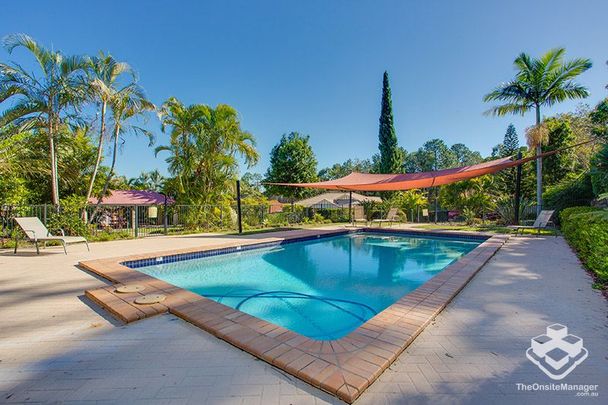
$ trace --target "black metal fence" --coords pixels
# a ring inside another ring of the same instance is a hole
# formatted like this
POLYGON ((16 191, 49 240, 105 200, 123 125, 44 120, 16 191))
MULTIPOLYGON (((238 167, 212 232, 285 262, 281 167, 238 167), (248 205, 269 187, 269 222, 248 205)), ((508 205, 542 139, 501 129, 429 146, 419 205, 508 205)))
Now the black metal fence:
MULTIPOLYGON (((76 212, 67 213, 61 207, 57 208, 49 204, 16 206, 0 206, 0 236, 9 237, 14 229, 13 217, 37 217, 51 230, 52 225, 68 223, 68 226, 56 226, 63 228, 68 227, 75 222, 91 236, 103 238, 104 236, 118 233, 125 237, 142 237, 158 235, 200 232, 234 232, 238 230, 238 221, 236 205, 212 206, 180 205, 149 205, 145 206, 129 205, 106 205, 98 207, 90 206, 76 212)), ((265 205, 242 205, 242 222, 244 231, 272 227, 288 227, 292 225, 334 223, 345 223, 349 221, 348 207, 304 207, 296 205, 285 205, 281 207, 265 205)))
MULTIPOLYGON (((14 226, 13 217, 36 216, 48 227, 61 225, 67 220, 67 229, 75 223, 89 235, 102 239, 106 237, 141 237, 172 234, 203 232, 235 232, 239 229, 236 205, 210 206, 182 205, 153 205, 145 206, 129 205, 90 207, 69 214, 49 204, 23 206, 0 206, 0 236, 5 238, 11 236, 14 226)), ((259 205, 242 205, 242 220, 243 230, 282 227, 311 224, 347 223, 354 217, 363 217, 369 220, 386 218, 389 208, 383 205, 375 205, 370 207, 354 204, 350 213, 348 206, 341 207, 334 204, 309 207, 289 204, 279 205, 261 204, 259 205)), ((400 209, 399 220, 405 222, 425 223, 438 222, 460 222, 465 220, 459 211, 435 210, 420 206, 409 209, 400 209)), ((525 206, 522 211, 522 221, 536 218, 536 206, 525 206)), ((489 213, 484 219, 493 220, 497 214, 489 213)))

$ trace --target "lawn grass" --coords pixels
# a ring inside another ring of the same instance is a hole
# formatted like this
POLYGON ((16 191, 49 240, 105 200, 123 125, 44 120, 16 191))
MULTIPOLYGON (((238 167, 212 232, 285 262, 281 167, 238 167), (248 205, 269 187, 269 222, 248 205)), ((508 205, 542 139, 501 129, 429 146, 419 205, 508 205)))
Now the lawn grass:
MULTIPOLYGON (((505 226, 492 223, 473 225, 460 224, 446 223, 430 223, 417 225, 416 228, 434 230, 446 230, 459 231, 480 232, 484 232, 500 234, 506 234, 513 233, 513 230, 505 226)), ((554 230, 541 230, 539 235, 554 235, 554 230)), ((529 235, 536 235, 538 231, 536 230, 527 229, 522 232, 529 235)))

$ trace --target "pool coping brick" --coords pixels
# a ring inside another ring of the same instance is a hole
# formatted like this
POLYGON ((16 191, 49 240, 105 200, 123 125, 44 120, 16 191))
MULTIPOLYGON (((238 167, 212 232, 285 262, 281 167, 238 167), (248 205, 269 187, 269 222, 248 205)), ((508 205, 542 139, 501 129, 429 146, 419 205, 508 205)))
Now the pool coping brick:
POLYGON ((413 231, 370 228, 360 228, 351 230, 308 230, 279 238, 273 237, 247 241, 228 241, 219 245, 79 262, 79 266, 101 276, 115 284, 84 292, 87 297, 122 321, 128 323, 169 312, 215 336, 312 385, 351 403, 381 375, 460 291, 508 239, 509 235, 473 234, 461 232, 413 231), (237 251, 359 231, 380 232, 412 235, 483 240, 481 244, 415 290, 407 294, 347 335, 339 339, 328 341, 314 340, 286 329, 137 271, 138 262, 151 263, 158 257, 168 258, 172 261, 222 254, 237 251), (139 295, 163 294, 168 297, 161 304, 139 305, 133 302, 139 295), (144 285, 145 289, 140 292, 122 294, 115 291, 118 286, 135 283, 144 285), (134 269, 125 264, 134 265, 134 269))

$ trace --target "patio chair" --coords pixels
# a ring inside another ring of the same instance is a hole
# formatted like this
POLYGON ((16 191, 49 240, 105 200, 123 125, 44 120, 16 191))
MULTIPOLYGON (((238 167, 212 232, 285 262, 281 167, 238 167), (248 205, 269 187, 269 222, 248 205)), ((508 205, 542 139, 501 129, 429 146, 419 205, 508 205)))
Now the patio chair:
POLYGON ((363 222, 366 226, 369 222, 365 214, 363 207, 353 207, 352 225, 353 224, 354 225, 359 222, 363 222), (361 208, 362 209, 357 209, 357 208, 361 208))
MULTIPOLYGON (((80 243, 85 243, 87 247, 88 251, 90 251, 88 242, 84 237, 78 236, 65 236, 65 232, 61 229, 62 236, 53 236, 41 221, 36 217, 17 217, 13 219, 17 225, 22 229, 25 234, 27 239, 35 244, 37 254, 39 254, 39 242, 58 241, 62 244, 65 254, 67 255, 66 245, 80 243)), ((17 254, 18 237, 16 233, 15 240, 15 246, 14 253, 17 254)))
POLYGON ((378 223, 380 228, 382 224, 383 223, 389 223, 389 226, 393 226, 391 225, 398 220, 398 209, 396 208, 391 208, 388 212, 385 218, 381 219, 376 219, 372 220, 372 223, 378 223))
MULTIPOLYGON (((537 230, 537 237, 542 229, 547 229, 551 218, 555 210, 542 210, 532 225, 516 225, 508 226, 508 228, 514 231, 516 235, 520 232, 522 236, 525 229, 537 230)), ((557 236, 557 232, 555 232, 555 236, 557 236)))

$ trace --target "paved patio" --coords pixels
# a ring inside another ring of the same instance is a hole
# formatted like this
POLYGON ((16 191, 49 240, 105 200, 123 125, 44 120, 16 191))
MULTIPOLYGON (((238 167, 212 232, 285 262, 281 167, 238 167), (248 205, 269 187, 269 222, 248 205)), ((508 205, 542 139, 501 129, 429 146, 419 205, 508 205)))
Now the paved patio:
MULTIPOLYGON (((72 246, 67 257, 57 248, 49 248, 39 256, 23 251, 16 257, 6 250, 0 253, 0 402, 74 402, 92 401, 122 403, 239 403, 274 404, 341 403, 334 398, 286 374, 171 315, 165 315, 123 326, 83 297, 83 290, 105 285, 104 281, 73 266, 82 260, 220 243, 227 237, 196 235, 93 244, 91 254, 82 246, 72 246)), ((591 280, 561 237, 529 238, 511 239, 457 297, 378 380, 362 395, 356 404, 401 403, 598 403, 608 396, 608 305, 599 292, 591 289, 591 280), (556 322, 567 325, 572 333, 583 338, 590 356, 561 382, 572 384, 599 384, 599 397, 577 397, 574 392, 517 392, 516 383, 547 384, 553 382, 524 356, 531 337, 544 333, 545 326, 556 322)), ((243 237, 248 239, 270 236, 266 235, 243 237)))

